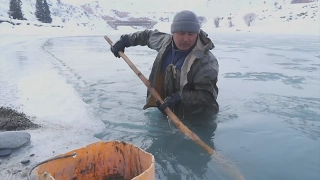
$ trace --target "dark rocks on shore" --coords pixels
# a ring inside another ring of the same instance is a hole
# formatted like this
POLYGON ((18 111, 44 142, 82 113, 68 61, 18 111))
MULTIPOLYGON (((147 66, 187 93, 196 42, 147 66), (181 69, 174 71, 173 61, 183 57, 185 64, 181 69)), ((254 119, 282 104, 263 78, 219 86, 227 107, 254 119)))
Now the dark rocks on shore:
POLYGON ((4 107, 0 107, 0 131, 11 131, 18 130, 35 129, 40 127, 40 126, 32 122, 28 116, 21 112, 19 112, 10 108, 4 107))

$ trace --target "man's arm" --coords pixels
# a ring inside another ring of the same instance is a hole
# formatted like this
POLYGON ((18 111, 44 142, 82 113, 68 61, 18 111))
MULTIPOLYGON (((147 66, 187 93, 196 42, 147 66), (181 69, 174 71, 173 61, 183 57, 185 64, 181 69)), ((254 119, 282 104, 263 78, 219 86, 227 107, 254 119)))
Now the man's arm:
POLYGON ((207 63, 203 63, 199 62, 196 72, 194 74, 193 81, 193 85, 192 89, 186 89, 188 88, 183 89, 181 96, 184 106, 189 109, 190 107, 191 109, 200 108, 206 106, 211 106, 216 103, 216 101, 218 93, 218 89, 216 83, 217 83, 218 69, 219 67, 217 61, 214 56, 213 56, 209 58, 213 58, 207 63))
POLYGON ((182 101, 185 107, 194 109, 195 108, 200 108, 205 106, 209 106, 216 103, 216 99, 214 94, 216 93, 214 89, 213 91, 215 85, 214 84, 211 80, 209 83, 204 83, 200 85, 193 90, 191 90, 187 89, 183 90, 181 97, 182 97, 182 101))
POLYGON ((152 30, 146 30, 142 31, 138 31, 134 33, 129 34, 125 34, 120 37, 125 39, 129 41, 130 46, 136 46, 138 45, 143 46, 148 45, 148 41, 151 35, 154 31, 152 30))
POLYGON ((146 30, 142 31, 138 31, 134 33, 129 34, 125 34, 120 37, 125 41, 126 47, 141 45, 139 46, 146 46, 146 45, 150 48, 159 51, 162 45, 163 39, 168 38, 168 36, 166 33, 160 32, 157 30, 146 30))

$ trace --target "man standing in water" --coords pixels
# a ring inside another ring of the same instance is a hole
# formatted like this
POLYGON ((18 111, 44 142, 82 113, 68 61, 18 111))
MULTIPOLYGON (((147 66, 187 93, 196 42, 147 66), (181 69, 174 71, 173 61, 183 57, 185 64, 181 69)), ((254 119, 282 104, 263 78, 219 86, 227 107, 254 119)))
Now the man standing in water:
POLYGON ((146 105, 142 108, 157 107, 161 112, 165 114, 164 108, 168 107, 178 116, 182 117, 194 115, 211 115, 216 114, 219 110, 219 106, 217 102, 218 90, 217 83, 218 79, 219 65, 217 60, 210 50, 214 48, 214 45, 205 32, 200 27, 200 23, 197 15, 191 11, 185 10, 177 13, 174 17, 171 27, 171 35, 157 30, 150 30, 140 31, 130 34, 124 34, 110 49, 116 57, 120 58, 118 51, 124 52, 125 48, 139 45, 148 47, 157 51, 158 53, 155 60, 148 80, 164 100, 162 105, 147 91, 146 105))

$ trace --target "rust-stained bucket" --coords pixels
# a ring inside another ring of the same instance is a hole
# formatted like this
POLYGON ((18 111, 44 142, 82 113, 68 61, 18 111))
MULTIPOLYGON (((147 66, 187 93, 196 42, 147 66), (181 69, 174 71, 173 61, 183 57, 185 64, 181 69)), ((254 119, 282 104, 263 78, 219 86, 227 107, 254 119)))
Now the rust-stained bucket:
POLYGON ((45 163, 40 165, 33 170, 33 176, 35 175, 38 180, 155 180, 155 171, 154 156, 151 154, 131 144, 120 141, 111 141, 109 142, 99 142, 90 144, 83 148, 77 149, 53 158, 45 163))

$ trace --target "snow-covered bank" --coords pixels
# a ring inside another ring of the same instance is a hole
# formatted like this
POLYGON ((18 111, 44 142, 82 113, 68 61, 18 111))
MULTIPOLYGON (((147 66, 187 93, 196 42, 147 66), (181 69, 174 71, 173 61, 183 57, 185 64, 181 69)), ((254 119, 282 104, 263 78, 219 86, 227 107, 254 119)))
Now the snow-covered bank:
MULTIPOLYGON (((140 30, 144 30, 143 28, 139 28, 135 29, 130 27, 121 27, 117 30, 112 30, 114 29, 104 27, 96 28, 81 27, 74 25, 75 26, 59 27, 42 27, 23 25, 14 25, 7 23, 0 23, 0 46, 12 43, 19 42, 27 41, 31 39, 49 38, 71 36, 90 36, 97 35, 101 36, 108 35, 119 35, 125 33, 131 33, 140 30)), ((239 34, 248 32, 252 33, 269 34, 282 34, 299 35, 303 35, 320 36, 320 27, 319 23, 310 23, 309 21, 305 21, 301 20, 301 21, 290 22, 284 23, 283 22, 266 24, 247 27, 248 26, 234 27, 223 27, 215 28, 213 24, 207 23, 203 24, 202 28, 209 33, 239 33, 239 34)), ((170 33, 170 22, 160 22, 152 29, 157 29, 161 31, 170 33)))
MULTIPOLYGON (((249 27, 245 26, 237 27, 223 27, 215 28, 212 24, 208 24, 208 23, 203 24, 202 29, 208 33, 246 33, 272 34, 285 35, 301 35, 316 36, 320 36, 320 24, 311 24, 307 22, 299 21, 301 22, 283 23, 273 23, 262 25, 258 25, 249 27)), ((170 33, 170 23, 160 23, 155 26, 155 28, 160 30, 166 32, 170 33)), ((130 31, 134 31, 134 29, 130 31)))
POLYGON ((137 30, 130 27, 123 27, 118 30, 114 30, 109 28, 95 28, 95 29, 84 27, 80 27, 75 25, 73 26, 69 26, 61 28, 59 27, 41 27, 25 25, 14 25, 7 23, 0 23, 0 46, 20 42, 37 39, 44 39, 60 37, 75 36, 94 36, 115 35, 119 35, 125 33, 131 33, 137 30))
MULTIPOLYGON (((49 38, 60 37, 69 36, 90 35, 94 34, 89 28, 79 27, 69 27, 65 28, 53 27, 42 27, 23 25, 14 25, 7 23, 1 23, 0 26, 0 46, 13 43, 26 41, 34 39, 49 38)), ((99 32, 95 32, 96 34, 99 32)))
POLYGON ((319 8, 319 1, 307 3, 291 4, 291 1, 287 0, 282 2, 250 1, 240 2, 232 0, 226 1, 201 1, 195 6, 190 6, 191 1, 185 2, 183 6, 170 9, 164 8, 173 2, 169 1, 162 3, 155 7, 141 10, 140 6, 148 2, 151 7, 150 2, 142 0, 129 2, 125 1, 116 3, 112 0, 104 1, 94 1, 84 6, 65 4, 72 2, 67 0, 61 1, 51 1, 52 15, 53 20, 52 24, 42 23, 37 20, 33 12, 35 7, 33 1, 28 0, 23 3, 22 9, 25 14, 27 20, 18 20, 10 19, 7 14, 9 1, 7 0, 0 3, 2 8, 0 8, 0 20, 5 22, 0 23, 0 45, 4 45, 10 42, 18 42, 25 41, 32 37, 43 38, 69 36, 104 35, 130 33, 139 30, 143 30, 143 27, 119 27, 116 31, 106 23, 106 18, 113 18, 128 21, 132 18, 144 17, 158 22, 153 28, 166 32, 170 32, 170 25, 176 12, 183 9, 189 9, 194 11, 205 19, 203 25, 203 29, 209 33, 218 33, 223 32, 238 33, 245 32, 265 34, 270 34, 311 35, 320 36, 319 8), (255 14, 249 27, 248 27, 243 17, 249 13, 255 14), (216 27, 214 19, 219 18, 219 27, 216 27), (164 18, 169 22, 162 22, 164 18))
MULTIPOLYGON (((0 47, 1 54, 0 57, 0 82, 1 86, 0 91, 0 105, 13 108, 25 113, 27 116, 31 116, 34 123, 39 124, 41 128, 33 130, 25 130, 31 134, 31 140, 29 144, 20 148, 15 151, 8 157, 1 158, 0 175, 1 179, 25 179, 26 171, 38 162, 42 161, 58 154, 64 153, 74 149, 80 148, 88 144, 99 141, 94 135, 99 132, 105 131, 105 125, 99 120, 95 119, 87 106, 76 91, 71 84, 67 83, 67 79, 54 68, 52 64, 52 57, 42 50, 42 46, 46 39, 40 40, 34 39, 34 37, 25 35, 24 41, 28 41, 28 43, 10 45, 11 43, 20 41, 23 39, 14 39, 11 41, 7 41, 5 46, 0 47), (26 167, 19 162, 26 159, 30 160, 31 163, 26 167), (30 157, 31 153, 35 155, 30 157)), ((23 35, 16 35, 21 38, 23 35)), ((47 36, 49 34, 42 34, 47 36)))

